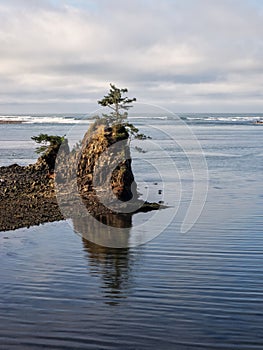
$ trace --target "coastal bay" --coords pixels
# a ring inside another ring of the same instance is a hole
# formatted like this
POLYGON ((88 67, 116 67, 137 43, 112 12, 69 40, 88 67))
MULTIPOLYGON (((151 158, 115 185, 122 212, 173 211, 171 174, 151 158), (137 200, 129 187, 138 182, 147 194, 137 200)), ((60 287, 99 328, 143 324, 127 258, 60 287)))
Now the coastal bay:
MULTIPOLYGON (((161 164, 165 170, 166 189, 179 188, 180 183, 171 166, 171 160, 175 162, 180 175, 182 190, 179 210, 175 212, 174 208, 160 211, 161 217, 152 224, 151 219, 156 212, 134 214, 126 234, 121 237, 128 247, 115 249, 94 244, 91 236, 98 233, 90 221, 85 219, 63 220, 20 229, 0 232, 1 287, 0 320, 2 327, 0 331, 1 343, 5 349, 37 348, 48 346, 55 349, 62 348, 69 344, 73 349, 98 348, 132 349, 135 345, 143 349, 158 347, 167 349, 196 350, 197 346, 207 350, 213 348, 218 350, 240 348, 261 350, 263 342, 261 329, 263 313, 262 304, 263 248, 262 225, 262 129, 244 116, 236 115, 182 115, 181 117, 193 131, 200 142, 208 166, 209 176, 209 189, 206 203, 197 223, 186 234, 179 231, 192 196, 192 171, 185 153, 169 139, 150 127, 166 128, 178 142, 186 137, 176 118, 162 115, 137 118, 136 122, 158 142, 162 149, 155 148, 145 143, 146 153, 140 157, 133 155, 133 169, 139 190, 146 200, 159 202, 164 197, 158 191, 163 188, 159 173, 148 163, 161 164), (133 247, 132 242, 156 229, 160 229, 161 234, 146 244, 133 247), (167 226, 167 213, 174 209, 174 219, 167 226), (142 222, 146 216, 150 223, 142 228, 142 222)), ((26 124, 1 126, 0 158, 2 165, 9 166, 14 163, 26 166, 36 162, 35 145, 29 141, 31 136, 43 132, 65 135, 73 125, 64 123, 26 124)), ((197 159, 198 151, 188 138, 186 143, 191 145, 188 156, 197 159)), ((173 207, 176 199, 168 197, 167 205, 173 207)), ((110 235, 105 228, 102 235, 110 235)))

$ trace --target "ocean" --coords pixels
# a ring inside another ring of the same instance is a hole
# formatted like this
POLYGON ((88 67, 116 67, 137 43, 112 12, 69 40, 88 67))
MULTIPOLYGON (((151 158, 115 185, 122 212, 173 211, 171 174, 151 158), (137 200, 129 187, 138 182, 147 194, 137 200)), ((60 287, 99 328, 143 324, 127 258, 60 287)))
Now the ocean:
MULTIPOLYGON (((106 230, 94 234, 94 227, 87 222, 62 221, 8 232, 0 232, 0 324, 0 348, 7 349, 166 349, 172 350, 219 349, 263 350, 263 235, 262 215, 263 195, 263 137, 263 124, 255 124, 259 120, 263 121, 263 114, 176 114, 163 112, 156 113, 131 114, 130 121, 153 139, 133 144, 145 149, 140 153, 132 146, 133 170, 139 191, 145 200, 163 202, 169 207, 157 213, 134 214, 130 228, 118 237, 121 248, 110 244, 105 238, 106 230)), ((0 165, 20 164, 26 165, 34 162, 37 157, 31 136, 43 133, 68 136, 71 146, 79 141, 91 122, 90 115, 32 115, 0 116, 0 165), (21 121, 16 124, 1 124, 2 120, 21 121)))

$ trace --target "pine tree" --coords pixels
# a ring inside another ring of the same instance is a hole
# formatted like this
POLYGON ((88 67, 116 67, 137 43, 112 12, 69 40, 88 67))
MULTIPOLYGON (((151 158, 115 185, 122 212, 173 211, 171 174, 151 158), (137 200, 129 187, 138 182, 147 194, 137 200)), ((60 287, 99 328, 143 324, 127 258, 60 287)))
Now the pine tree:
POLYGON ((126 120, 128 115, 127 110, 132 107, 131 103, 136 101, 136 98, 133 98, 123 97, 123 94, 127 93, 129 89, 125 88, 121 89, 117 88, 114 84, 110 84, 110 90, 108 94, 102 99, 98 101, 99 104, 104 107, 109 107, 112 111, 109 116, 108 114, 107 116, 109 124, 122 124, 126 120), (124 112, 121 111, 124 110, 124 112))
POLYGON ((115 125, 121 127, 125 127, 126 130, 131 138, 142 139, 140 140, 144 139, 151 138, 142 133, 139 133, 139 129, 132 124, 128 122, 128 110, 133 107, 132 103, 136 101, 136 98, 129 98, 122 95, 128 92, 128 88, 117 88, 114 84, 110 84, 110 90, 108 94, 104 96, 104 98, 98 101, 98 105, 99 104, 104 107, 108 107, 113 111, 109 114, 102 114, 102 117, 95 117, 96 121, 95 124, 97 125, 104 124, 108 126, 112 126, 115 125))

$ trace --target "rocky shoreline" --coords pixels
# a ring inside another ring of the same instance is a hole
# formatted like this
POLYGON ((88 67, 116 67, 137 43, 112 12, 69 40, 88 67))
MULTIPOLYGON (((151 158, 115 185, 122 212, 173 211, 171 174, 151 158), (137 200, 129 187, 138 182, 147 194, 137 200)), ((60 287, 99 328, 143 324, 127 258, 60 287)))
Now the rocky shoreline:
POLYGON ((162 204, 143 202, 139 198, 131 167, 130 151, 127 142, 127 135, 121 129, 102 128, 91 137, 87 135, 84 139, 82 147, 77 151, 70 153, 67 144, 58 155, 58 149, 49 148, 45 154, 40 157, 36 163, 28 166, 20 166, 16 164, 0 168, 0 231, 4 231, 72 218, 85 217, 89 213, 98 220, 110 222, 128 222, 129 217, 138 212, 145 212, 162 208, 162 204), (105 200, 98 193, 106 194, 106 198, 111 204, 117 201, 117 206, 105 205, 105 200), (117 139, 123 142, 116 152, 111 147, 115 144, 117 139), (104 171, 115 161, 117 165, 113 171, 104 171), (104 183, 111 183, 111 193, 105 191, 104 183), (54 166, 57 155, 61 160, 55 173, 54 166), (101 171, 97 173, 98 180, 94 178, 100 161, 101 171), (116 214, 121 219, 116 221, 116 214), (130 204, 131 197, 135 200, 130 204), (94 182, 97 182, 97 187, 94 187, 94 182), (108 148, 112 151, 107 153, 108 148))
MULTIPOLYGON (((87 216, 87 212, 81 208, 77 212, 78 204, 78 198, 75 199, 71 194, 64 193, 64 200, 60 195, 60 206, 58 203, 56 188, 54 178, 50 175, 46 169, 38 169, 36 165, 22 166, 15 164, 5 167, 0 167, 0 231, 5 231, 42 224, 49 222, 64 220, 68 218, 81 217, 87 216), (63 206, 63 213, 60 211, 63 206)), ((82 201, 87 210, 91 215, 99 220, 111 216, 127 219, 127 217, 137 212, 145 212, 160 209, 160 205, 156 203, 151 203, 140 201, 140 207, 136 206, 134 212, 129 214, 117 213, 103 205, 98 199, 95 193, 92 191, 83 196, 82 201)))
POLYGON ((13 230, 19 228, 42 224, 42 223, 63 220, 64 218, 59 209, 55 195, 54 182, 49 176, 47 172, 42 169, 37 170, 35 166, 28 166, 26 167, 15 164, 10 166, 0 168, 0 231, 13 230))

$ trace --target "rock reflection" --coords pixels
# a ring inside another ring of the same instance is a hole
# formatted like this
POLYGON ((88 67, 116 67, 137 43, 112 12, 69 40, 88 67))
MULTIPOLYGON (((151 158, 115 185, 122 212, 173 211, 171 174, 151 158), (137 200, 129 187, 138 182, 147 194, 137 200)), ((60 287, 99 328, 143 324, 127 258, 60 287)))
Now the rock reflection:
POLYGON ((129 214, 103 214, 95 217, 91 215, 80 216, 76 216, 72 217, 75 232, 77 232, 85 239, 99 245, 112 248, 124 248, 129 247, 130 228, 132 227, 132 216, 129 214))
POLYGON ((106 225, 96 225, 94 220, 90 220, 88 217, 73 219, 74 229, 78 232, 82 234, 83 240, 83 245, 85 250, 88 254, 89 264, 92 275, 100 276, 102 283, 101 287, 107 304, 113 305, 117 305, 121 299, 126 298, 131 282, 131 270, 132 260, 133 260, 128 247, 129 235, 129 228, 132 224, 132 219, 131 215, 102 215, 96 219, 106 225), (107 240, 110 246, 113 246, 115 241, 124 248, 117 248, 104 246, 94 243, 96 236, 96 241, 98 241, 98 236, 103 236, 103 241, 107 240), (119 228, 127 228, 127 231, 119 233, 114 231, 114 227, 119 228))
POLYGON ((131 263, 129 253, 129 248, 113 248, 103 247, 83 239, 84 248, 88 254, 91 274, 98 276, 99 273, 102 282, 101 289, 102 287, 103 294, 106 299, 106 303, 112 305, 118 305, 121 299, 126 298, 131 284, 131 263))

